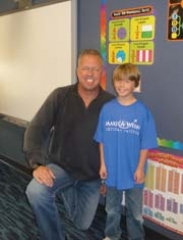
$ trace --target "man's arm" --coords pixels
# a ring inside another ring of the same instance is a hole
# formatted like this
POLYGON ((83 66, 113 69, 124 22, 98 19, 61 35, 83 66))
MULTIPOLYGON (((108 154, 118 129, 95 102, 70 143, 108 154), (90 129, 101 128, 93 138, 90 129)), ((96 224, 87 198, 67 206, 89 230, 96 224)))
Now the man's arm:
POLYGON ((50 132, 54 124, 57 108, 57 97, 58 89, 56 89, 50 94, 39 110, 35 116, 29 124, 25 132, 24 137, 24 143, 23 150, 24 150, 26 154, 26 158, 27 158, 31 167, 35 169, 36 168, 40 165, 44 165, 45 161, 45 158, 46 148, 48 144, 48 140, 50 136, 50 132))

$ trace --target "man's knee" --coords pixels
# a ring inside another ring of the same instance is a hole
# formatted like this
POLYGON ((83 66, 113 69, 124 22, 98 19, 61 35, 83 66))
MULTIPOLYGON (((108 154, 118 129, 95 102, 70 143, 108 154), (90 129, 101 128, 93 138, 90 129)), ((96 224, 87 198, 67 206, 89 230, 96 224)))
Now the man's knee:
POLYGON ((39 185, 33 178, 29 184, 28 184, 25 192, 27 196, 27 198, 28 198, 30 202, 35 201, 33 200, 39 198, 39 197, 41 194, 41 187, 39 187, 39 185))
POLYGON ((82 222, 80 221, 79 223, 79 221, 76 223, 74 223, 75 227, 79 230, 86 230, 90 227, 91 223, 84 221, 86 222, 82 222))

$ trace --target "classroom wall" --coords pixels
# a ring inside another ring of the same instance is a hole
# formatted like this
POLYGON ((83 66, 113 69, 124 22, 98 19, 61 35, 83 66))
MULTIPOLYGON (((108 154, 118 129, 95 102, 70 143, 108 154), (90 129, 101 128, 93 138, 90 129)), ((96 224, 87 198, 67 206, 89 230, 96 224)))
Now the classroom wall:
POLYGON ((0 37, 1 41, 0 48, 0 113, 9 115, 29 121, 36 112, 49 93, 55 88, 59 86, 64 86, 72 82, 72 78, 71 37, 71 1, 67 1, 49 5, 42 7, 6 15, 0 17, 0 37))
POLYGON ((153 63, 149 65, 137 64, 142 76, 141 89, 141 93, 137 93, 136 96, 146 104, 151 110, 155 118, 158 134, 159 144, 167 151, 182 155, 183 155, 183 136, 182 131, 183 113, 182 109, 183 97, 182 91, 183 87, 182 74, 182 59, 183 37, 182 25, 183 19, 183 8, 179 9, 178 25, 178 29, 180 32, 180 39, 172 40, 168 39, 168 25, 170 17, 168 4, 175 2, 180 5, 180 0, 171 1, 163 0, 130 0, 126 1, 114 0, 96 0, 94 3, 89 0, 78 0, 78 48, 79 50, 86 47, 91 47, 96 48, 101 51, 105 60, 106 80, 106 86, 107 90, 114 92, 111 82, 112 73, 117 64, 110 64, 108 61, 109 52, 108 48, 110 43, 109 36, 109 21, 111 20, 110 13, 115 10, 121 9, 121 10, 135 7, 151 5, 153 9, 153 14, 155 18, 155 35, 153 39, 154 47, 154 59, 153 63))
MULTIPOLYGON (((137 64, 142 74, 141 92, 136 94, 137 98, 143 101, 151 110, 155 118, 158 133, 159 145, 158 151, 152 152, 148 160, 148 169, 144 194, 143 214, 145 218, 144 224, 149 227, 169 238, 178 240, 183 239, 182 230, 182 201, 183 193, 182 189, 183 183, 182 178, 183 174, 182 167, 183 145, 183 136, 182 131, 183 113, 182 109, 183 97, 182 91, 183 87, 182 74, 182 60, 183 38, 182 24, 183 22, 183 5, 181 0, 130 0, 126 1, 114 0, 98 0, 94 1, 86 0, 78 0, 78 23, 79 28, 78 35, 78 50, 87 47, 92 47, 100 50, 104 59, 104 68, 106 75, 106 89, 114 93, 111 82, 112 73, 117 64, 112 64, 108 61, 110 56, 109 47, 110 42, 115 42, 115 38, 111 41, 110 36, 115 36, 119 44, 124 42, 123 36, 117 37, 118 29, 114 27, 110 29, 111 12, 120 9, 122 13, 126 9, 135 9, 144 6, 151 6, 153 10, 152 14, 155 18, 155 37, 153 38, 154 46, 154 59, 153 63, 148 65, 142 64, 137 64), (178 39, 168 39, 168 26, 170 29, 170 33, 175 24, 180 35, 178 39), (173 21, 169 10, 178 12, 178 18, 175 14, 173 21), (175 6, 168 7, 176 2, 175 6)), ((135 17, 133 14, 131 17, 125 16, 124 19, 130 19, 135 17)), ((130 31, 124 27, 122 30, 130 31)), ((114 26, 122 26, 117 24, 114 26)))

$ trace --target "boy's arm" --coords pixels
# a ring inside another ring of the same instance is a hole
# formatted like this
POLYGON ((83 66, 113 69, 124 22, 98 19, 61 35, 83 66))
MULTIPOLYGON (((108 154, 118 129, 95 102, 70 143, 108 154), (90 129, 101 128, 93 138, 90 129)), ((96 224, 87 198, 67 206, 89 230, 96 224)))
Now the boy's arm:
POLYGON ((103 144, 101 143, 99 143, 100 159, 100 172, 99 170, 100 177, 102 180, 100 190, 100 194, 104 196, 106 195, 107 189, 105 182, 105 180, 107 177, 107 172, 105 163, 104 154, 103 144))
POLYGON ((106 179, 107 177, 107 171, 105 163, 104 155, 104 151, 103 144, 101 143, 99 143, 100 158, 100 171, 99 172, 101 179, 106 179))
POLYGON ((145 171, 144 171, 146 160, 147 162, 148 149, 144 149, 140 151, 140 154, 139 161, 138 165, 134 174, 134 179, 138 185, 139 184, 140 184, 144 182, 145 180, 145 171))

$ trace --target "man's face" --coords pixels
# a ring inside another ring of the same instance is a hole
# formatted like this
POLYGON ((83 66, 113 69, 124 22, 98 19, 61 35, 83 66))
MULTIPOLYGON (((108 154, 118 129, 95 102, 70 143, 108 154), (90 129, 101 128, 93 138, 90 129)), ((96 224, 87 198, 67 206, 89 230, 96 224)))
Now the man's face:
POLYGON ((76 71, 78 79, 79 87, 86 91, 92 91, 98 89, 99 86, 101 81, 103 70, 103 68, 101 59, 97 56, 93 55, 85 55, 81 57, 78 63, 77 71, 76 71))

